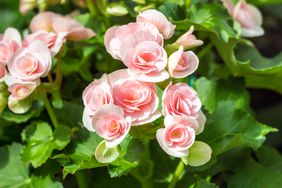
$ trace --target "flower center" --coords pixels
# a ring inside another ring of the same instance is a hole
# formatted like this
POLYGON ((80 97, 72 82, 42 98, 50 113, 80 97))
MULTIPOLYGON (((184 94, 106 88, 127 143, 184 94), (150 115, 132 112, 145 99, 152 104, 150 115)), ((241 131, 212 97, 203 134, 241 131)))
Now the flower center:
POLYGON ((30 55, 25 55, 27 56, 22 57, 19 62, 19 68, 25 72, 25 73, 29 75, 33 73, 37 70, 38 66, 38 63, 36 59, 30 55))

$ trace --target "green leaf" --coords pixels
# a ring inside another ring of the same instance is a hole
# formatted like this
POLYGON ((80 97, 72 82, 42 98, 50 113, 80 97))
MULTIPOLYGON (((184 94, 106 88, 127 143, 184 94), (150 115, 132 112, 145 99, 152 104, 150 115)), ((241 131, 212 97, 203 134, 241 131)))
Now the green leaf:
POLYGON ((200 180, 198 181, 197 181, 193 188, 218 188, 220 187, 216 185, 216 184, 208 182, 207 180, 200 180))
POLYGON ((55 182, 52 180, 50 175, 35 174, 31 175, 30 176, 29 168, 29 164, 22 161, 21 162, 20 154, 22 147, 20 144, 15 143, 10 146, 4 148, 4 147, 0 148, 0 176, 1 180, 0 183, 0 187, 7 188, 15 187, 20 188, 32 188, 36 187, 47 188, 53 187, 51 188, 62 188, 62 186, 59 182, 55 182))
POLYGON ((231 19, 227 14, 227 13, 223 6, 219 3, 214 3, 213 6, 212 6, 207 3, 203 5, 202 3, 197 3, 192 5, 188 11, 189 15, 187 19, 181 20, 174 22, 176 25, 177 30, 182 30, 186 31, 191 27, 189 26, 194 25, 196 31, 203 31, 214 34, 221 42, 226 43, 228 42, 230 38, 239 38, 239 32, 238 34, 230 23, 231 19))
POLYGON ((157 184, 153 187, 159 187, 160 185, 161 184, 165 184, 171 181, 172 179, 173 174, 177 165, 179 161, 180 160, 176 160, 176 158, 173 158, 167 155, 161 148, 156 140, 152 142, 152 145, 151 149, 152 153, 151 157, 154 164, 153 176, 155 184, 157 184))
MULTIPOLYGON (((251 188, 269 188, 280 187, 282 183, 282 175, 281 168, 275 169, 273 167, 274 163, 275 164, 272 160, 274 157, 274 161, 276 160, 277 154, 272 157, 272 155, 268 155, 267 158, 264 153, 262 158, 266 158, 267 160, 268 161, 263 161, 263 164, 256 161, 254 159, 250 159, 247 161, 245 161, 243 166, 233 175, 228 176, 227 180, 228 186, 229 187, 251 188)), ((269 152, 267 154, 277 153, 272 151, 268 151, 269 152)), ((281 163, 282 156, 279 156, 280 163, 281 163)), ((261 152, 260 154, 257 155, 261 155, 261 152)))
POLYGON ((229 91, 231 92, 237 89, 242 91, 240 84, 236 83, 241 81, 236 79, 222 80, 217 81, 213 80, 208 80, 205 78, 200 78, 196 84, 198 93, 204 107, 208 109, 212 113, 207 118, 206 126, 204 132, 199 135, 197 139, 208 143, 211 147, 213 152, 213 156, 220 154, 232 148, 242 146, 248 146, 255 149, 259 148, 265 139, 265 135, 271 132, 276 132, 276 129, 263 124, 256 121, 250 109, 245 105, 249 103, 249 101, 243 101, 249 98, 241 95, 246 95, 246 92, 230 94, 229 91), (214 94, 218 92, 219 98, 214 94))
POLYGON ((51 128, 48 124, 49 123, 41 122, 35 122, 28 126, 22 133, 22 139, 27 143, 25 147, 23 149, 22 157, 24 161, 30 161, 34 167, 38 167, 42 165, 51 156, 52 152, 52 151, 56 149, 61 150, 69 143, 71 134, 71 130, 67 127, 63 125, 61 125, 53 132, 51 128))
POLYGON ((86 26, 90 19, 90 14, 88 13, 84 13, 86 14, 81 14, 77 16, 75 16, 75 20, 77 21, 84 26, 86 26))
POLYGON ((246 86, 254 88, 265 88, 273 90, 282 93, 282 84, 280 81, 282 78, 282 52, 273 58, 266 58, 261 55, 253 46, 245 41, 241 40, 234 39, 230 40, 228 44, 221 42, 216 36, 212 35, 211 37, 212 41, 215 45, 219 54, 224 61, 231 70, 233 74, 237 76, 241 76, 245 77, 246 81, 246 86), (271 85, 269 80, 272 80, 271 85))
POLYGON ((142 158, 144 151, 144 147, 142 143, 138 139, 132 138, 129 134, 123 141, 120 145, 120 154, 119 158, 111 163, 108 167, 108 171, 111 177, 119 177, 127 174, 141 162, 139 161, 143 159, 142 158))
POLYGON ((172 18, 174 20, 181 20, 186 18, 186 13, 184 9, 180 6, 179 5, 179 1, 178 4, 174 1, 170 2, 166 2, 162 5, 159 8, 160 11, 164 13, 168 18, 172 18))
POLYGON ((209 113, 213 113, 216 109, 219 101, 234 101, 235 105, 235 108, 249 109, 249 97, 248 93, 245 89, 243 80, 241 79, 218 80, 208 80, 205 78, 201 78, 196 81, 197 92, 201 100, 204 105, 205 109, 207 109, 209 113))
POLYGON ((85 129, 81 129, 80 131, 73 134, 73 139, 69 145, 64 149, 64 153, 53 156, 52 158, 55 159, 60 162, 63 166, 63 173, 64 177, 69 174, 74 174, 77 170, 94 168, 98 167, 105 166, 105 164, 102 164, 97 161, 94 156, 96 148, 101 141, 102 139, 95 133, 89 132, 89 131, 85 129))
POLYGON ((0 114, 2 113, 7 106, 8 102, 9 93, 7 89, 8 89, 5 83, 4 82, 0 82, 0 114))
POLYGON ((273 148, 265 146, 264 146, 260 148, 255 154, 257 158, 260 163, 260 164, 265 166, 269 169, 273 171, 276 171, 282 174, 282 156, 278 151, 273 148))
POLYGON ((281 4, 281 0, 248 0, 249 5, 250 4, 257 5, 266 5, 277 4, 281 4))
POLYGON ((120 159, 116 159, 118 160, 115 160, 112 164, 108 166, 108 170, 111 177, 111 178, 116 177, 120 177, 127 174, 128 172, 138 165, 138 162, 131 162, 124 160, 120 159))
POLYGON ((0 113, 0 118, 10 122, 18 123, 22 123, 26 122, 31 119, 39 116, 44 108, 43 103, 39 101, 34 101, 32 106, 29 110, 29 111, 23 114, 16 114, 7 109, 0 113))
POLYGON ((82 105, 79 105, 71 102, 63 101, 63 107, 59 109, 54 109, 55 113, 56 113, 59 120, 61 122, 65 124, 70 126, 77 127, 78 125, 82 125, 82 121, 83 107, 82 105))

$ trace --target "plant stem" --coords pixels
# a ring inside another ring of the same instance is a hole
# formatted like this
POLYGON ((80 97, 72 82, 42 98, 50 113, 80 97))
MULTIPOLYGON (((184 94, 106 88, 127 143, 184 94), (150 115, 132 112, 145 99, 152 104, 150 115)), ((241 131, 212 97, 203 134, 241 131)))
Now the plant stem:
POLYGON ((92 16, 96 16, 97 14, 96 8, 94 4, 94 0, 86 0, 86 4, 88 9, 89 9, 90 13, 92 16))
POLYGON ((151 179, 149 179, 146 181, 141 182, 141 184, 142 188, 153 188, 152 182, 151 179))
POLYGON ((137 179, 140 183, 142 187, 143 188, 153 188, 152 178, 153 170, 153 163, 150 158, 150 140, 148 139, 144 139, 143 142, 144 147, 144 151, 142 155, 142 160, 141 158, 140 163, 137 168, 132 171, 131 170, 131 175, 137 179))
POLYGON ((76 180, 79 188, 88 188, 87 178, 86 177, 84 171, 80 170, 76 172, 75 175, 76 180))
POLYGON ((178 165, 173 175, 173 177, 171 181, 168 186, 168 188, 174 188, 176 184, 181 178, 184 172, 184 165, 182 161, 180 160, 178 165))
POLYGON ((198 54, 198 58, 200 59, 206 55, 206 54, 210 52, 210 51, 213 46, 213 45, 214 44, 210 43, 204 47, 198 54))
POLYGON ((53 110, 51 106, 46 93, 45 92, 42 96, 43 101, 46 109, 51 120, 54 127, 55 128, 57 128, 59 125, 59 123, 53 110))

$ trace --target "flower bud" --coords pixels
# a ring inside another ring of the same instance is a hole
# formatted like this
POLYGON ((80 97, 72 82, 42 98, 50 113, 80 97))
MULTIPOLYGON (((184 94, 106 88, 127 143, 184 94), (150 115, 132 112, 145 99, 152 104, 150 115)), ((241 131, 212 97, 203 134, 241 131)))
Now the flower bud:
POLYGON ((174 45, 181 46, 181 44, 184 48, 185 49, 189 49, 195 47, 200 46, 204 43, 203 42, 202 40, 199 40, 192 34, 194 30, 194 26, 191 26, 189 30, 184 34, 178 38, 174 44, 174 45))

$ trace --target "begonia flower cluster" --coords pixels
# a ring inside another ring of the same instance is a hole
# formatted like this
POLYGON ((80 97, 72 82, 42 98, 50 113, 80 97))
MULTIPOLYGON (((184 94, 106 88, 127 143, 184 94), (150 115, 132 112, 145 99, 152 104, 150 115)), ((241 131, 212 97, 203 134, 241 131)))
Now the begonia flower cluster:
POLYGON ((166 39, 171 38, 174 34, 175 26, 160 12, 156 10, 147 10, 138 14, 135 22, 119 26, 114 26, 108 29, 105 35, 105 46, 108 53, 115 59, 119 60, 125 65, 126 69, 121 69, 109 74, 105 74, 99 79, 94 81, 84 90, 82 98, 84 103, 83 124, 89 131, 95 132, 105 140, 106 147, 111 148, 119 145, 130 131, 131 126, 140 126, 152 123, 157 119, 164 115, 164 127, 159 129, 156 133, 156 137, 160 145, 165 152, 172 156, 181 158, 188 156, 189 149, 193 144, 197 135, 203 131, 206 120, 204 113, 201 110, 201 102, 195 90, 187 84, 179 82, 177 80, 188 76, 195 72, 199 64, 199 60, 196 54, 189 49, 203 44, 203 41, 197 39, 193 34, 194 27, 193 26, 184 34, 177 39, 173 44, 179 49, 171 53, 166 51, 164 47, 166 39), (168 83, 167 79, 171 80, 170 84, 165 88, 162 95, 162 99, 158 98, 157 87, 168 83), (161 102, 162 110, 158 110, 161 102))

